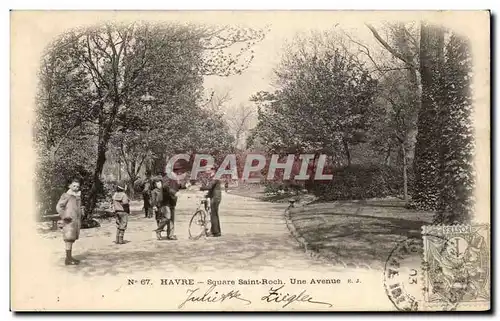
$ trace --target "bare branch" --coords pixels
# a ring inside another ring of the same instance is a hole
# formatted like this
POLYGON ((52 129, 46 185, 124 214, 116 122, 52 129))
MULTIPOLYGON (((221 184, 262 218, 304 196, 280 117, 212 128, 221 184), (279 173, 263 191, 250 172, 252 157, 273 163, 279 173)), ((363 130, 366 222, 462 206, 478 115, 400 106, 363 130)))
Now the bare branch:
POLYGON ((365 24, 370 30, 379 43, 395 57, 400 60, 404 62, 406 64, 411 68, 416 69, 416 68, 415 64, 411 61, 408 60, 402 55, 393 48, 382 38, 374 27, 369 24, 365 24))
POLYGON ((99 71, 97 65, 93 62, 91 49, 90 46, 90 37, 91 36, 87 35, 87 41, 86 41, 88 57, 84 56, 84 59, 86 59, 88 64, 88 65, 107 88, 109 86, 105 79, 99 71))

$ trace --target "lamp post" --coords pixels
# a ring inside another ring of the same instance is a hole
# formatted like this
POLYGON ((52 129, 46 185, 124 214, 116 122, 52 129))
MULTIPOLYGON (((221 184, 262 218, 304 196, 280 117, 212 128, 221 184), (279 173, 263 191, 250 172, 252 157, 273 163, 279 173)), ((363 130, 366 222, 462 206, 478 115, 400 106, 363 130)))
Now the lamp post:
MULTIPOLYGON (((148 91, 147 90, 146 94, 141 96, 140 99, 143 103, 143 109, 147 117, 145 118, 148 120, 150 119, 151 115, 152 108, 152 104, 156 99, 154 96, 150 95, 148 91)), ((149 155, 147 155, 146 169, 150 171, 152 166, 151 161, 149 155)), ((148 134, 150 130, 149 120, 146 127, 147 129, 148 134)), ((150 152, 149 150, 148 153, 150 152)))

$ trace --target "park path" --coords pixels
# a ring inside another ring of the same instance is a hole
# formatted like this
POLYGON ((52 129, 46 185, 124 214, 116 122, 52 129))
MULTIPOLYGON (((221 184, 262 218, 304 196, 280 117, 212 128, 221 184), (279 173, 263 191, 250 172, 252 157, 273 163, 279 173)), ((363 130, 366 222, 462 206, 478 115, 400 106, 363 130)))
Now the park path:
MULTIPOLYGON (((318 203, 292 210, 289 217, 300 239, 307 244, 307 248, 316 253, 330 262, 347 267, 365 267, 373 269, 383 270, 386 261, 390 253, 399 242, 407 238, 422 242, 421 229, 423 225, 432 224, 433 213, 404 208, 405 202, 396 198, 385 198, 360 201, 342 201, 318 203)), ((417 260, 421 259, 417 256, 417 260)))
MULTIPOLYGON (((154 231, 155 223, 154 219, 146 219, 140 211, 140 207, 136 207, 131 216, 125 236, 127 244, 119 245, 114 244, 115 230, 114 219, 102 221, 99 228, 81 230, 80 240, 75 243, 74 252, 76 257, 82 260, 82 265, 68 269, 73 273, 85 275, 112 275, 151 270, 197 272, 220 271, 226 269, 252 271, 257 272, 271 269, 304 270, 313 269, 339 270, 340 267, 327 266, 308 257, 288 231, 283 214, 288 203, 269 203, 250 198, 224 193, 220 209, 220 219, 223 236, 219 238, 204 238, 194 241, 188 239, 188 227, 189 221, 203 195, 200 191, 181 191, 176 214, 176 229, 177 241, 156 240, 154 231)), ((68 271, 63 264, 64 251, 59 233, 55 231, 43 236, 54 248, 52 260, 55 266, 68 271)))
MULTIPOLYGON (((100 222, 102 227, 82 230, 80 239, 74 245, 74 256, 82 261, 79 266, 64 266, 64 247, 59 230, 39 235, 48 251, 42 255, 50 257, 48 261, 40 261, 33 274, 22 279, 32 285, 32 293, 19 293, 20 301, 40 309, 89 309, 147 311, 177 310, 189 286, 162 286, 159 281, 164 278, 193 278, 203 292, 210 286, 208 280, 270 279, 283 281, 287 292, 298 294, 303 290, 315 298, 334 304, 330 306, 295 302, 284 310, 321 309, 342 311, 391 309, 392 305, 385 294, 381 271, 346 268, 342 266, 314 258, 305 253, 287 228, 284 213, 287 203, 270 203, 247 197, 223 193, 220 214, 222 238, 204 238, 194 241, 188 239, 188 223, 203 195, 201 192, 181 191, 176 214, 176 229, 177 241, 156 241, 154 230, 155 220, 144 218, 140 205, 134 207, 125 236, 126 244, 118 245, 114 243, 115 233, 114 219, 100 222), (314 279, 340 279, 342 284, 293 285, 292 278, 307 281, 314 279), (144 278, 151 280, 155 284, 139 285, 144 278), (128 283, 131 279, 137 280, 134 286, 128 283)), ((263 303, 260 298, 269 292, 269 285, 231 287, 223 285, 220 290, 238 290, 253 302, 249 305, 232 300, 219 304, 189 305, 181 309, 206 310, 232 309, 255 310, 283 310, 282 305, 275 303, 263 303)))

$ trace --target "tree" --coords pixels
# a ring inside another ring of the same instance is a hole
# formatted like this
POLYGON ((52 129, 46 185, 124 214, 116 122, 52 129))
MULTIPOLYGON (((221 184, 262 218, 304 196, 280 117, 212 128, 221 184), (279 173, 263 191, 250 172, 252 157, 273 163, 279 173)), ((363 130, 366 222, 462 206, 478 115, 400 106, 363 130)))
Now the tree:
MULTIPOLYGON (((187 108, 195 109, 199 100, 203 75, 216 75, 225 76, 242 72, 253 59, 251 48, 254 43, 261 40, 265 34, 261 30, 243 29, 224 27, 169 25, 159 25, 133 23, 122 25, 107 24, 85 29, 73 30, 56 39, 47 51, 44 60, 50 63, 59 65, 54 69, 49 66, 48 71, 57 74, 50 79, 65 79, 66 81, 58 81, 56 86, 49 82, 44 85, 52 88, 50 92, 42 91, 43 100, 52 106, 59 106, 64 109, 75 106, 70 114, 74 122, 69 121, 70 126, 84 127, 83 121, 91 122, 96 140, 96 154, 89 200, 85 203, 89 214, 95 206, 101 185, 100 179, 111 139, 119 130, 143 130, 129 127, 136 126, 140 118, 143 105, 138 100, 149 90, 157 90, 153 95, 158 97, 157 106, 173 114, 175 110, 187 108), (241 48, 238 54, 226 53, 224 49, 238 44, 241 48), (59 96, 52 95, 67 87, 72 87, 59 96)), ((48 132, 54 131, 53 124, 44 121, 39 127, 48 132)), ((58 120, 62 119, 60 114, 55 113, 52 118, 58 120)), ((61 124, 69 124, 62 120, 61 124)))
MULTIPOLYGON (((439 211, 434 220, 441 223, 465 222, 470 219, 473 203, 472 192, 474 185, 474 173, 472 164, 473 142, 470 95, 470 51, 467 41, 448 30, 422 22, 419 29, 415 27, 415 23, 405 24, 389 24, 387 28, 389 36, 387 42, 372 25, 367 25, 381 46, 410 71, 412 88, 417 88, 414 112, 418 112, 418 119, 414 163, 415 183, 413 197, 413 205, 422 209, 439 211)), ((367 55, 371 55, 366 46, 367 55)), ((372 58, 373 64, 378 64, 372 58)))
POLYGON ((439 118, 439 105, 442 100, 442 90, 443 80, 442 76, 444 60, 444 29, 426 24, 422 24, 421 30, 420 51, 420 71, 422 83, 422 101, 418 116, 418 130, 415 154, 414 169, 415 167, 415 191, 413 199, 418 208, 430 210, 436 210, 440 195, 439 157, 441 136, 439 118))
POLYGON ((366 132, 370 124, 368 109, 371 105, 376 91, 376 82, 350 52, 345 50, 330 37, 315 34, 313 40, 303 39, 294 44, 284 57, 276 72, 278 89, 273 95, 274 101, 270 102, 266 111, 261 108, 259 115, 259 125, 265 136, 265 143, 278 148, 313 151, 317 153, 327 152, 331 154, 338 152, 344 155, 346 164, 352 163, 351 146, 364 141, 366 132))
POLYGON ((408 168, 411 164, 415 146, 414 142, 417 130, 417 116, 421 102, 421 79, 419 66, 420 62, 419 51, 419 24, 414 22, 407 23, 389 23, 384 26, 385 37, 381 36, 379 32, 374 26, 367 24, 367 26, 377 41, 381 45, 381 49, 391 56, 386 57, 383 51, 379 53, 375 50, 346 34, 350 41, 358 46, 359 51, 373 67, 373 71, 380 83, 379 89, 381 104, 390 106, 387 108, 382 108, 378 116, 383 118, 374 124, 372 139, 372 144, 383 151, 386 155, 386 164, 390 164, 392 151, 396 148, 400 150, 402 165, 404 198, 408 202, 408 168))
POLYGON ((235 149, 243 147, 243 142, 242 140, 247 133, 250 128, 251 121, 254 114, 254 110, 250 107, 240 103, 237 107, 228 110, 225 116, 227 122, 230 130, 234 138, 234 147, 235 149))
POLYGON ((226 90, 228 91, 212 91, 210 92, 210 96, 207 103, 206 104, 206 109, 214 114, 218 114, 223 113, 224 109, 231 100, 231 98, 230 91, 226 90))
POLYGON ((408 185, 409 183, 408 172, 410 155, 409 154, 412 144, 412 133, 416 126, 416 107, 417 93, 407 89, 412 85, 407 72, 406 73, 397 70, 386 73, 379 83, 379 95, 377 107, 373 109, 375 120, 371 129, 371 143, 386 154, 386 165, 390 165, 391 152, 399 150, 403 180, 403 192, 405 201, 409 201, 408 185))
POLYGON ((96 154, 93 146, 96 142, 94 138, 96 131, 92 113, 88 113, 87 105, 92 110, 96 102, 89 99, 88 94, 91 90, 85 78, 85 73, 74 64, 71 60, 73 52, 67 43, 72 40, 70 36, 66 35, 56 41, 46 50, 41 59, 40 64, 38 89, 36 99, 37 108, 33 134, 34 141, 37 154, 35 186, 37 191, 37 202, 40 214, 53 214, 55 210, 55 205, 61 193, 65 192, 70 179, 78 176, 82 181, 82 188, 84 192, 84 202, 88 199, 88 192, 92 183, 91 174, 93 160, 96 154), (74 146, 80 147, 76 150, 74 146))
POLYGON ((445 35, 448 41, 445 46, 442 97, 443 101, 439 115, 441 132, 440 147, 440 197, 436 221, 445 224, 452 224, 456 222, 465 223, 469 222, 473 214, 474 206, 473 194, 475 182, 475 175, 473 163, 474 147, 474 132, 472 118, 473 107, 470 87, 472 74, 472 61, 469 42, 462 37, 452 32, 447 32, 445 35))

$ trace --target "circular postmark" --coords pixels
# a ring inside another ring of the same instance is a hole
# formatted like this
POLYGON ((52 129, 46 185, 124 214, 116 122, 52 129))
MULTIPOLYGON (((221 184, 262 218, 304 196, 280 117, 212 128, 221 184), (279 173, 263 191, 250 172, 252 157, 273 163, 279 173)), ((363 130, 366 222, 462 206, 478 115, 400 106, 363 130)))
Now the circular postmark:
POLYGON ((423 244, 422 240, 414 239, 405 239, 397 244, 391 252, 385 264, 384 273, 384 286, 388 297, 397 309, 401 311, 417 311, 419 307, 419 303, 423 298, 421 282, 421 275, 422 271, 421 266, 423 250, 423 244))

